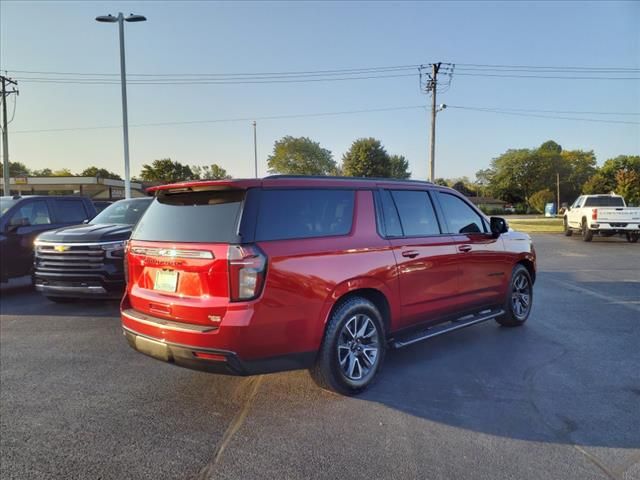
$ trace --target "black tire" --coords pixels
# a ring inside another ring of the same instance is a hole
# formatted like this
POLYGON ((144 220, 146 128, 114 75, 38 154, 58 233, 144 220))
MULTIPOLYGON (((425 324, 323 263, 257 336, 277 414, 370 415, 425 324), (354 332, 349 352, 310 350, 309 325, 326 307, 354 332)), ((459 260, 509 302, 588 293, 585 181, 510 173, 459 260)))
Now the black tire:
POLYGON ((527 268, 518 263, 514 268, 512 272, 510 283, 504 306, 505 314, 495 319, 500 325, 508 327, 515 327, 523 325, 527 320, 531 311, 533 300, 533 283, 531 277, 527 268))
POLYGON ((573 232, 569 226, 568 223, 567 217, 564 217, 563 225, 564 227, 564 235, 568 237, 572 236, 573 232))
POLYGON ((50 296, 46 296, 47 299, 55 303, 71 303, 75 301, 75 298, 65 297, 50 296))
POLYGON ((582 224, 582 238, 584 242, 591 242, 593 238, 593 231, 589 229, 587 223, 585 219, 583 219, 582 224))
POLYGON ((627 233, 626 236, 628 242, 631 243, 637 243, 639 238, 640 238, 640 235, 636 233, 627 233))
POLYGON ((384 359, 386 340, 381 314, 373 303, 361 297, 352 297, 337 306, 328 321, 323 342, 319 351, 315 364, 310 370, 312 378, 322 388, 346 395, 352 395, 362 392, 371 384, 384 359))

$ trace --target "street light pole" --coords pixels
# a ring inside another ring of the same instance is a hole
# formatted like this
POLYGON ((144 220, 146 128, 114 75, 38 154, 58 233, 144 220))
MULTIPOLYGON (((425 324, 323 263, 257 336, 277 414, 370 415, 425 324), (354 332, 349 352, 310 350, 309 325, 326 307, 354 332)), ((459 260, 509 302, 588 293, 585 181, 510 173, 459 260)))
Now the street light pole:
POLYGON ((131 198, 130 169, 129 150, 128 118, 126 80, 125 54, 124 33, 124 22, 135 22, 146 21, 145 17, 141 15, 131 15, 124 17, 123 13, 119 12, 117 18, 111 15, 95 17, 98 22, 113 23, 118 23, 119 27, 120 60, 121 78, 121 88, 123 123, 124 159, 125 181, 125 198, 131 198))
POLYGON ((124 18, 121 12, 118 15, 120 50, 121 83, 122 99, 123 130, 124 150, 125 174, 125 198, 127 199, 131 198, 130 171, 128 123, 127 97, 126 84, 125 50, 124 43, 124 18))

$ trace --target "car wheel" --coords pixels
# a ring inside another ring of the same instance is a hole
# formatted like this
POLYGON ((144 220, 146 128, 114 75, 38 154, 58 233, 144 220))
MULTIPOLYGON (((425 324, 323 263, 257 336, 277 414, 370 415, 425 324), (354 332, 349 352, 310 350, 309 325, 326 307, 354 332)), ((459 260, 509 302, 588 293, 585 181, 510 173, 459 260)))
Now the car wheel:
POLYGON ((582 225, 582 237, 583 241, 587 242, 591 242, 593 237, 593 231, 591 231, 588 227, 586 220, 583 220, 582 225))
POLYGON ((568 224, 567 218, 565 216, 563 221, 564 231, 564 235, 568 237, 572 236, 572 231, 568 224))
POLYGON ((524 324, 528 318, 531 310, 533 299, 533 284, 528 269, 519 263, 513 269, 507 297, 504 306, 505 314, 495 319, 500 325, 511 327, 520 326, 524 324))
POLYGON ((356 394, 367 388, 372 382, 384 359, 386 341, 381 314, 372 302, 360 297, 353 297, 340 304, 332 314, 328 322, 323 342, 314 366, 310 370, 312 378, 322 388, 349 395, 356 394))
POLYGON ((631 243, 637 243, 639 238, 640 238, 640 235, 636 233, 627 233, 626 236, 628 242, 631 243))
POLYGON ((75 301, 75 298, 66 297, 48 296, 46 298, 51 301, 57 303, 71 303, 75 301))

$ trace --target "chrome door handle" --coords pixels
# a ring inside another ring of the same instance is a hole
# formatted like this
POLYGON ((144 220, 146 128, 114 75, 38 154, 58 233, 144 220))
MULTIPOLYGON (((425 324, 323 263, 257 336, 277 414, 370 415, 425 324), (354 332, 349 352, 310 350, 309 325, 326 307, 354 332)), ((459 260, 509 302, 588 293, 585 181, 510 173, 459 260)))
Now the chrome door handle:
POLYGON ((414 258, 418 256, 419 254, 419 252, 415 250, 408 250, 402 252, 402 256, 405 257, 410 258, 414 258))
POLYGON ((464 253, 468 252, 472 250, 472 246, 470 245, 462 245, 458 247, 458 249, 460 252, 464 252, 464 253))

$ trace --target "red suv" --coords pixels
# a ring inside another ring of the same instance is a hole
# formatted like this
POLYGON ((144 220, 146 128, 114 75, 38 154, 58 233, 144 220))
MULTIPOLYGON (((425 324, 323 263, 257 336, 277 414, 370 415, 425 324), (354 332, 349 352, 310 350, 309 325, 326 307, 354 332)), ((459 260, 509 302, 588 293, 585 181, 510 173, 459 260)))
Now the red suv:
POLYGON ((369 385, 382 363, 386 349, 402 347, 430 337, 492 319, 505 326, 521 326, 530 315, 536 268, 534 248, 528 235, 510 231, 502 218, 486 217, 455 190, 425 182, 345 178, 273 176, 262 179, 188 182, 154 187, 156 197, 135 228, 127 248, 128 284, 122 303, 122 325, 131 347, 147 355, 186 367, 227 374, 247 375, 308 367, 319 385, 343 393, 357 393, 369 385))

